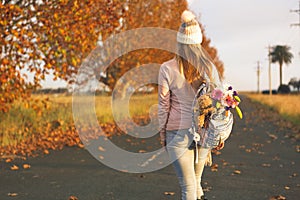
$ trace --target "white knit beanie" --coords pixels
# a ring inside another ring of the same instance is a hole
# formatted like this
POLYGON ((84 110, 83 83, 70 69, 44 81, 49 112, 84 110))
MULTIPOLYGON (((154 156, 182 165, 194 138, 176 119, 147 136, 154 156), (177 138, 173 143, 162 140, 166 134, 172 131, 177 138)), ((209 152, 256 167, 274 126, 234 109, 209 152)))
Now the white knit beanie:
POLYGON ((202 42, 202 34, 201 29, 198 22, 197 23, 196 16, 190 11, 186 10, 182 13, 181 18, 182 23, 177 34, 177 40, 179 43, 186 44, 201 44, 202 42))

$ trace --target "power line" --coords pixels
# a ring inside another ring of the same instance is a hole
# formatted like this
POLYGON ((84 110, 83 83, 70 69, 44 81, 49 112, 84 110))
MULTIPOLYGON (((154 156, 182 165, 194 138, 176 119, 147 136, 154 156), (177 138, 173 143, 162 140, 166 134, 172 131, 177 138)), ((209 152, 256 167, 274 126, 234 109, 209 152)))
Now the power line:
MULTIPOLYGON (((299 8, 295 10, 290 10, 290 12, 293 12, 298 14, 299 16, 299 22, 298 23, 294 23, 290 25, 292 26, 296 26, 300 27, 300 0, 299 2, 299 8)), ((299 51, 299 55, 300 57, 300 53, 299 51)))
POLYGON ((299 2, 299 8, 295 10, 290 10, 290 12, 294 12, 298 14, 299 16, 299 22, 298 23, 294 23, 290 25, 293 26, 299 26, 300 28, 300 0, 299 2))

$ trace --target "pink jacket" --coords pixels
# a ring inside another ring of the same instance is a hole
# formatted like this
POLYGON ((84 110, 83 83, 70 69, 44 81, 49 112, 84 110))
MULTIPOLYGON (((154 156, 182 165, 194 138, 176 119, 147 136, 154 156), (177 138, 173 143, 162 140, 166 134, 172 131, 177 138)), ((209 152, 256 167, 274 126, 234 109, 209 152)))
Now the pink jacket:
POLYGON ((184 76, 180 74, 178 65, 176 60, 172 59, 162 64, 160 68, 158 82, 158 93, 159 99, 158 112, 159 126, 160 130, 173 130, 186 129, 191 128, 192 124, 192 104, 195 94, 194 90, 189 83, 185 80, 184 76))

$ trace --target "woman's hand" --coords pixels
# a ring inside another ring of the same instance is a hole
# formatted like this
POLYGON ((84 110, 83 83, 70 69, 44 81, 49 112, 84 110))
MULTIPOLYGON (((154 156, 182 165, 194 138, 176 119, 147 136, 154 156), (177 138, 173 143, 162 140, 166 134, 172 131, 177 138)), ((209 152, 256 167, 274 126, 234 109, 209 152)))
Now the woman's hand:
POLYGON ((224 141, 220 141, 218 145, 218 146, 214 149, 219 150, 223 149, 225 144, 224 141))
POLYGON ((160 142, 163 147, 166 146, 166 132, 163 130, 161 130, 160 133, 160 142))

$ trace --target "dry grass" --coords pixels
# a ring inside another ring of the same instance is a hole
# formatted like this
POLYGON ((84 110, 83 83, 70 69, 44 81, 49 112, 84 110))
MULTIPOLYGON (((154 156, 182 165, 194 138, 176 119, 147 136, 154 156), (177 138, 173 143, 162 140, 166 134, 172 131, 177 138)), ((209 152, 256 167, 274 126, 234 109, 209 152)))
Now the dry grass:
POLYGON ((300 95, 267 95, 259 94, 247 93, 246 95, 252 99, 265 105, 275 110, 280 113, 283 117, 298 126, 300 126, 300 104, 299 106, 300 100, 300 95))
MULTIPOLYGON (((29 105, 22 102, 16 102, 8 113, 0 114, 0 146, 15 145, 28 136, 34 134, 37 136, 44 133, 48 130, 52 130, 58 126, 61 131, 67 130, 74 124, 73 120, 72 105, 72 96, 56 95, 34 95, 32 100, 29 105), (41 101, 35 101, 35 99, 39 99, 41 101)), ((138 95, 132 96, 129 103, 129 108, 121 105, 118 109, 118 111, 123 110, 127 111, 128 109, 131 117, 138 116, 147 115, 152 105, 157 104, 157 94, 142 95, 144 96, 138 95)), ((111 105, 111 97, 107 96, 95 96, 95 110, 99 123, 99 124, 112 123, 114 119, 113 117, 111 105)))

